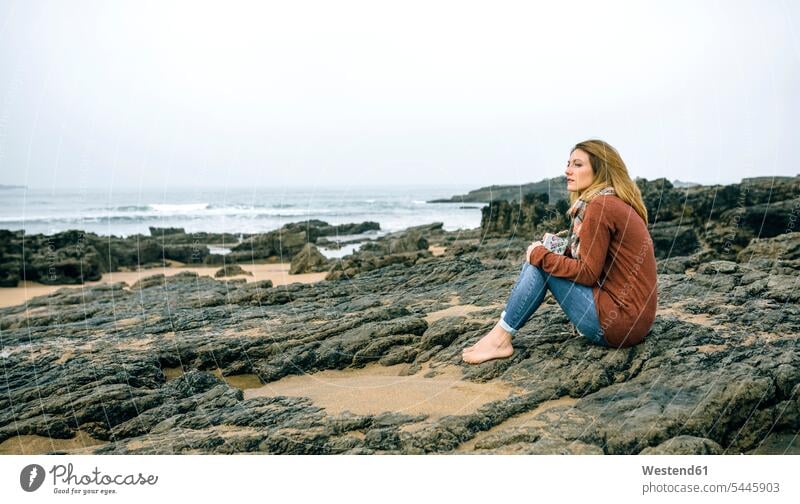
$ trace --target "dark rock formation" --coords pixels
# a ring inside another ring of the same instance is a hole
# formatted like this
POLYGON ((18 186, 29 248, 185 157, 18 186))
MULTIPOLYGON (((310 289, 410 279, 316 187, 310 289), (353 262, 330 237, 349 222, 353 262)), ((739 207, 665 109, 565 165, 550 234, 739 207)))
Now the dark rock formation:
POLYGON ((494 185, 473 190, 465 195, 453 196, 449 199, 438 199, 429 201, 429 203, 457 203, 474 202, 487 203, 499 201, 522 201, 526 195, 544 195, 552 202, 568 198, 568 193, 566 189, 566 176, 560 176, 535 182, 521 185, 494 185))
MULTIPOLYGON (((798 230, 800 223, 800 176, 794 177, 764 177, 743 179, 740 184, 704 186, 699 185, 675 187, 665 178, 651 180, 637 178, 636 182, 648 210, 648 225, 654 242, 657 258, 663 259, 709 251, 718 259, 736 260, 738 254, 754 239, 773 237, 798 230)), ((521 201, 494 201, 483 209, 481 231, 488 237, 519 237, 531 241, 540 239, 544 232, 554 232, 569 228, 569 222, 565 214, 568 206, 564 200, 551 204, 545 194, 526 194, 521 201)))
POLYGON ((251 262, 255 260, 272 258, 281 262, 290 262, 292 258, 304 248, 307 243, 315 243, 319 237, 355 234, 363 233, 380 229, 379 224, 375 222, 368 222, 337 225, 330 225, 322 221, 313 219, 303 222, 286 224, 279 230, 250 236, 232 248, 232 252, 226 257, 235 262, 251 262))
POLYGON ((335 262, 326 278, 328 280, 335 280, 345 278, 350 278, 362 272, 369 271, 391 265, 398 265, 411 266, 432 257, 432 253, 428 251, 429 245, 428 237, 440 240, 444 238, 443 223, 438 222, 432 224, 412 227, 400 232, 388 234, 373 241, 369 241, 363 244, 358 251, 335 262))
POLYGON ((214 276, 218 278, 223 277, 240 275, 244 275, 253 276, 252 272, 242 269, 237 263, 232 265, 226 265, 221 268, 215 272, 214 276))
POLYGON ((669 439, 654 447, 649 447, 642 450, 641 454, 646 455, 718 455, 723 453, 724 449, 715 441, 705 438, 686 435, 682 435, 669 439))
POLYGON ((183 228, 150 228, 151 236, 135 235, 125 238, 98 235, 77 230, 71 230, 48 236, 43 234, 25 235, 23 248, 23 231, 0 230, 0 287, 14 287, 21 280, 29 280, 51 285, 76 284, 100 279, 104 273, 129 269, 168 265, 170 261, 200 265, 214 265, 271 261, 287 262, 308 243, 313 243, 318 237, 365 233, 379 229, 379 224, 371 221, 333 226, 316 219, 301 223, 291 223, 276 231, 252 235, 245 234, 238 236, 228 233, 185 232, 183 228), (230 244, 233 252, 226 255, 210 254, 208 244, 230 244))
POLYGON ((173 244, 185 244, 200 243, 204 244, 213 243, 232 245, 239 242, 239 235, 228 233, 218 233, 198 232, 186 233, 184 228, 162 228, 149 226, 150 237, 164 239, 166 243, 173 244))
POLYGON ((294 274, 324 271, 330 269, 329 260, 323 255, 319 251, 313 244, 307 243, 301 251, 292 258, 289 274, 294 274))
POLYGON ((748 261, 752 258, 763 258, 793 260, 800 259, 800 232, 792 232, 777 236, 773 239, 761 239, 757 238, 752 240, 749 245, 739 252, 736 259, 739 263, 748 261))

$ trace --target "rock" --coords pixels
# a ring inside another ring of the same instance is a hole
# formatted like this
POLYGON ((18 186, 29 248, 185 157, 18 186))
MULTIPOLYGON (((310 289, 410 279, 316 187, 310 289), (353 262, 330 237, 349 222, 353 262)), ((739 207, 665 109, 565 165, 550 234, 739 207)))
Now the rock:
POLYGON ((686 435, 680 435, 663 442, 657 446, 646 448, 639 453, 642 455, 719 455, 724 453, 723 448, 716 442, 710 439, 686 435))
POLYGON ((329 268, 329 262, 327 258, 319 252, 317 248, 312 243, 307 243, 301 251, 292 258, 290 270, 290 274, 296 274, 312 272, 325 271, 329 268))
POLYGON ((450 345, 453 341, 466 332, 474 330, 481 325, 471 322, 467 322, 465 317, 459 316, 454 316, 450 317, 445 317, 433 322, 423 334, 420 343, 421 350, 427 350, 439 345, 446 347, 450 345))
POLYGON ((738 266, 735 262, 719 260, 721 261, 712 261, 701 264, 697 269, 697 273, 702 274, 714 275, 719 274, 730 274, 738 272, 738 266))
POLYGON ((479 248, 477 244, 471 243, 458 242, 454 242, 454 244, 449 246, 448 247, 445 253, 449 255, 456 256, 460 256, 462 255, 476 252, 479 248))
POLYGON ((477 202, 483 203, 503 200, 508 201, 518 201, 525 197, 542 196, 553 202, 569 198, 566 189, 566 176, 560 176, 548 179, 544 179, 538 182, 521 185, 494 185, 470 191, 465 195, 457 195, 447 199, 439 199, 428 201, 428 203, 454 203, 477 202))
POLYGON ((673 256, 683 256, 690 255, 698 251, 700 244, 696 231, 691 225, 681 225, 679 220, 675 221, 660 221, 650 226, 650 233, 653 240, 656 258, 661 259, 673 256))
POLYGON ((800 260, 800 232, 795 231, 770 238, 755 238, 742 250, 737 254, 737 262, 748 262, 752 257, 791 260, 800 260))
POLYGON ((302 222, 285 224, 281 229, 249 236, 240 243, 231 248, 232 252, 226 256, 233 262, 252 261, 258 259, 267 259, 272 258, 282 262, 291 261, 294 256, 302 251, 306 244, 315 243, 319 237, 343 234, 357 234, 380 229, 378 223, 370 221, 332 226, 323 221, 313 219, 302 222))
POLYGON ((145 289, 149 287, 160 285, 164 284, 166 280, 166 276, 162 273, 158 273, 142 278, 136 282, 131 286, 131 290, 136 290, 145 289))
POLYGON ((0 284, 13 287, 23 276, 23 264, 25 279, 49 285, 76 284, 99 280, 103 273, 118 271, 122 268, 132 269, 146 265, 166 266, 166 259, 188 263, 203 263, 209 254, 208 247, 200 244, 199 239, 220 239, 224 236, 203 233, 199 238, 196 234, 185 234, 182 229, 166 229, 150 228, 154 236, 135 235, 123 239, 115 236, 102 236, 77 230, 69 230, 48 236, 43 234, 25 235, 25 254, 23 259, 22 242, 23 236, 21 231, 0 231, 0 284))
POLYGON ((228 265, 227 264, 215 272, 214 277, 217 278, 230 276, 243 275, 253 276, 252 272, 245 270, 238 264, 234 264, 228 265))

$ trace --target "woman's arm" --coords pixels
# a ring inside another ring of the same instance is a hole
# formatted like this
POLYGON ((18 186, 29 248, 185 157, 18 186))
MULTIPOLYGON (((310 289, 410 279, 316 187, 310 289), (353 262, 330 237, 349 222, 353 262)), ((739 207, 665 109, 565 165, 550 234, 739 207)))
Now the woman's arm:
POLYGON ((543 246, 536 246, 530 254, 530 263, 555 276, 569 279, 582 285, 591 286, 597 284, 606 260, 612 232, 612 224, 610 220, 609 211, 602 203, 602 197, 598 197, 587 206, 581 228, 580 239, 580 253, 581 259, 577 260, 560 254, 553 253, 543 246))

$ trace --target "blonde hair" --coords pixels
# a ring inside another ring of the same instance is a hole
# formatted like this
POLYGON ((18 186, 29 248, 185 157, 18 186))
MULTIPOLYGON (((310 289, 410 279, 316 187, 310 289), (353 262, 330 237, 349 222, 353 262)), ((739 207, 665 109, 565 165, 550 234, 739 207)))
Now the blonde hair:
POLYGON ((625 164, 617 150, 604 141, 597 139, 590 139, 577 144, 570 150, 570 155, 577 149, 584 151, 588 154, 594 177, 590 186, 581 191, 569 191, 570 206, 579 198, 587 202, 591 201, 602 188, 612 186, 617 196, 631 206, 642 218, 645 224, 648 224, 648 214, 639 188, 629 175, 625 164))

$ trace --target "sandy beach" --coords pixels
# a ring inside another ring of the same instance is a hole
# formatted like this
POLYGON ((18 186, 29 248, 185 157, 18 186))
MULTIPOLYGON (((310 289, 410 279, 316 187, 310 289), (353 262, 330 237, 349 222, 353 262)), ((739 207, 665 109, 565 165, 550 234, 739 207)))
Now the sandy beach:
MULTIPOLYGON (((47 285, 30 281, 21 282, 17 287, 0 288, 0 307, 19 305, 36 296, 45 295, 63 288, 79 289, 103 283, 124 282, 129 286, 141 279, 156 274, 171 276, 183 271, 195 271, 201 276, 214 277, 215 272, 219 270, 220 266, 200 267, 188 266, 176 261, 169 261, 171 266, 142 269, 138 271, 122 271, 105 273, 100 280, 87 282, 82 285, 47 285)), ((274 286, 285 285, 297 282, 306 283, 312 283, 324 280, 326 272, 289 275, 290 263, 269 263, 267 264, 250 264, 241 266, 244 270, 249 272, 253 275, 238 275, 223 278, 228 279, 242 278, 249 282, 271 280, 274 286)))

